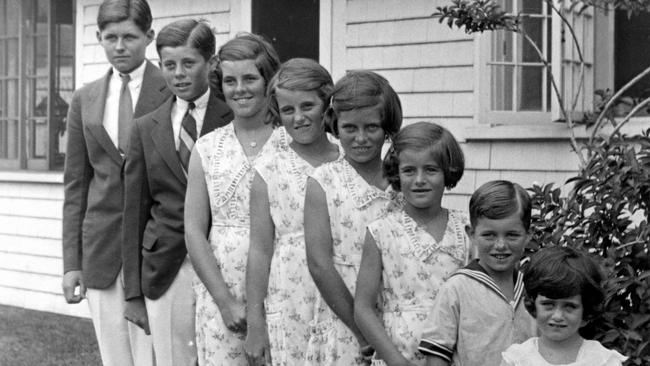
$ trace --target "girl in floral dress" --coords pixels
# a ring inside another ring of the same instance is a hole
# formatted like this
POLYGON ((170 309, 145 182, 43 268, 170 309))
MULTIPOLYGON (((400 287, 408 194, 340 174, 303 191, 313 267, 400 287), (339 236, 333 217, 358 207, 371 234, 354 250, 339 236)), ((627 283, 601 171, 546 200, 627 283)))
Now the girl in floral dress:
POLYGON ((397 134, 392 146, 384 160, 384 173, 396 191, 401 191, 405 200, 402 210, 395 210, 368 225, 355 295, 355 319, 362 333, 376 351, 372 365, 425 365, 426 359, 416 350, 424 322, 432 306, 439 287, 446 278, 468 261, 469 241, 465 234, 465 225, 469 222, 465 213, 441 207, 441 202, 445 188, 453 188, 460 179, 464 170, 464 160, 462 150, 452 135, 443 127, 427 122, 419 122, 406 127, 397 134), (382 303, 377 307, 377 298, 382 299, 382 303), (374 311, 381 308, 381 317, 374 311))
POLYGON ((352 365, 364 363, 363 357, 372 354, 372 350, 353 321, 353 297, 365 231, 365 226, 385 213, 391 206, 394 198, 388 189, 388 181, 383 177, 381 167, 381 149, 384 142, 399 130, 402 118, 400 101, 396 93, 384 78, 370 71, 352 71, 338 81, 333 90, 330 107, 325 114, 344 151, 344 158, 322 165, 314 170, 307 182, 304 215, 305 238, 308 267, 321 295, 317 299, 315 316, 307 349, 307 365, 352 365))
POLYGON ((319 165, 339 158, 339 150, 336 144, 330 142, 324 127, 323 115, 333 86, 331 75, 314 60, 297 58, 285 62, 271 80, 267 89, 269 100, 269 111, 274 124, 283 126, 293 140, 287 148, 274 155, 264 157, 257 166, 251 189, 251 231, 246 283, 248 332, 245 347, 250 365, 303 365, 305 360, 305 350, 309 337, 309 325, 313 318, 314 305, 317 291, 307 269, 303 229, 303 208, 307 176, 319 165))
POLYGON ((242 34, 222 45, 218 54, 217 79, 227 103, 235 114, 232 123, 203 136, 196 142, 190 161, 185 210, 186 241, 191 261, 200 280, 195 286, 196 302, 196 325, 199 365, 234 366, 247 364, 243 347, 246 331, 245 304, 245 274, 249 243, 249 194, 255 163, 259 157, 274 154, 289 143, 284 129, 273 130, 271 125, 265 123, 266 109, 265 85, 279 67, 279 59, 271 45, 258 36, 250 34, 242 34))

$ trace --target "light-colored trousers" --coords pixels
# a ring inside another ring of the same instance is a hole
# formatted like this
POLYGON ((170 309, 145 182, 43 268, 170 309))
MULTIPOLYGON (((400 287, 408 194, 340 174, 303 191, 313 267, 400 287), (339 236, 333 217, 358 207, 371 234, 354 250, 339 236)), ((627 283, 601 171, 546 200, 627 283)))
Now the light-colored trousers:
POLYGON ((157 364, 157 366, 197 366, 197 355, 195 329, 195 298, 192 283, 195 273, 188 258, 186 258, 173 282, 166 292, 159 298, 154 301, 145 297, 145 301, 157 364))
POLYGON ((153 351, 152 338, 146 335, 142 329, 124 318, 125 303, 122 272, 120 271, 117 279, 111 286, 105 289, 88 289, 86 294, 102 360, 103 366, 155 366, 155 361, 153 351))

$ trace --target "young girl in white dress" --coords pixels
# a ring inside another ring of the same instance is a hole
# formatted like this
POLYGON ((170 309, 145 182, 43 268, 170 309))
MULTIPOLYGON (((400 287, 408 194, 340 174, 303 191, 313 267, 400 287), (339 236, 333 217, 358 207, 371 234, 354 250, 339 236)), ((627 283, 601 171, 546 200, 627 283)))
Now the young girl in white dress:
POLYGON ((253 179, 250 199, 251 227, 250 246, 246 278, 248 332, 245 347, 250 365, 302 365, 305 361, 305 350, 307 346, 317 291, 307 269, 304 239, 303 212, 307 176, 319 165, 340 158, 338 146, 329 141, 325 128, 323 117, 333 85, 330 73, 315 61, 298 57, 285 62, 271 80, 267 89, 270 116, 273 123, 285 129, 292 138, 290 145, 276 154, 263 157, 256 169, 257 173, 253 179))
POLYGON ((272 125, 266 123, 266 85, 279 66, 279 60, 272 46, 260 37, 252 34, 241 34, 223 45, 218 53, 217 79, 226 102, 235 115, 232 123, 203 136, 196 142, 190 161, 185 208, 185 233, 189 256, 200 281, 195 285, 196 303, 196 335, 199 365, 231 366, 248 365, 243 346, 246 332, 245 295, 245 275, 249 244, 249 194, 255 163, 262 156, 273 155, 289 143, 284 129, 273 130, 272 125))
POLYGON ((389 184, 382 174, 380 153, 385 140, 395 135, 401 126, 402 117, 400 100, 385 78, 371 71, 353 71, 348 73, 335 84, 331 99, 331 105, 326 114, 333 132, 339 139, 344 152, 344 158, 322 165, 314 170, 307 182, 304 215, 305 237, 308 267, 321 295, 317 298, 315 318, 312 324, 311 335, 307 349, 306 365, 352 365, 364 363, 363 356, 371 356, 372 350, 354 322, 353 307, 353 296, 361 255, 366 225, 384 214, 392 204, 394 196, 389 189, 389 184))
POLYGON ((391 211, 368 225, 355 294, 355 319, 365 338, 376 350, 372 365, 425 365, 426 359, 416 350, 423 326, 440 286, 447 277, 468 262, 470 241, 465 234, 465 227, 468 223, 467 215, 463 212, 444 208, 441 203, 445 188, 454 188, 464 172, 464 159, 462 151, 452 134, 441 126, 427 122, 418 122, 403 128, 395 137, 392 146, 384 160, 384 173, 395 190, 403 194, 404 200, 403 209, 391 211), (376 309, 381 309, 381 314, 377 314, 376 309), (378 307, 377 300, 383 301, 378 307))
POLYGON ((627 358, 616 351, 605 348, 598 341, 583 339, 578 330, 596 315, 604 300, 604 293, 601 287, 603 276, 599 267, 586 253, 567 247, 552 246, 542 249, 533 255, 524 270, 524 281, 526 293, 525 304, 527 309, 536 320, 539 336, 531 338, 521 344, 514 344, 502 353, 502 366, 620 366, 627 358))

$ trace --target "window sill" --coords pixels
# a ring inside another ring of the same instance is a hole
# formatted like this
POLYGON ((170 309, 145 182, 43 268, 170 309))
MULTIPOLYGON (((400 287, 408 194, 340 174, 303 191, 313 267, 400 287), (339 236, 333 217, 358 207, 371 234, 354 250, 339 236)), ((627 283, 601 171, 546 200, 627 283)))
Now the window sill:
POLYGON ((13 182, 36 183, 40 183, 63 184, 63 172, 41 172, 19 171, 0 171, 0 182, 13 182))
MULTIPOLYGON (((483 124, 469 127, 464 130, 464 136, 466 141, 506 141, 510 140, 521 141, 554 141, 569 140, 571 135, 569 130, 565 123, 559 122, 541 122, 538 124, 513 124, 491 125, 483 124)), ((623 126, 622 132, 626 134, 639 134, 643 130, 650 128, 650 120, 644 119, 639 119, 629 122, 623 126)), ((579 125, 574 127, 574 133, 577 140, 586 140, 591 136, 592 128, 587 129, 584 125, 579 125)), ((601 134, 606 135, 608 131, 612 131, 612 127, 608 125, 602 129, 601 134)))

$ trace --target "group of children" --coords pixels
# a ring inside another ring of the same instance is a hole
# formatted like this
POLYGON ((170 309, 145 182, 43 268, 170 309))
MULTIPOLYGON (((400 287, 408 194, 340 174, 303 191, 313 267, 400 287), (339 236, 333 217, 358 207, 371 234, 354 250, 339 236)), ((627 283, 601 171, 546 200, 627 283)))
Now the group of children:
POLYGON ((477 189, 469 202, 469 215, 442 207, 443 191, 454 187, 464 174, 464 154, 452 134, 435 123, 419 122, 403 127, 400 98, 385 78, 371 71, 350 71, 335 84, 327 71, 314 60, 293 59, 281 64, 273 47, 259 36, 243 33, 224 44, 214 59, 214 36, 205 22, 182 20, 163 27, 156 42, 163 77, 173 96, 152 113, 135 121, 125 159, 124 253, 126 315, 134 324, 151 329, 158 364, 171 357, 171 364, 192 364, 197 357, 199 365, 491 365, 572 365, 619 366, 626 358, 578 335, 581 327, 594 316, 603 300, 600 270, 588 255, 570 248, 552 247, 540 250, 529 262, 521 264, 525 246, 530 239, 531 199, 520 185, 503 180, 488 182, 477 189), (193 305, 191 324, 175 322, 172 309, 182 302, 185 316, 193 305), (183 359, 164 350, 189 346, 196 356, 183 359), (170 327, 175 334, 164 343, 159 333, 170 327), (153 316, 173 318, 170 326, 153 316), (391 145, 382 160, 382 147, 391 145), (207 87, 212 76, 214 90, 207 87))

